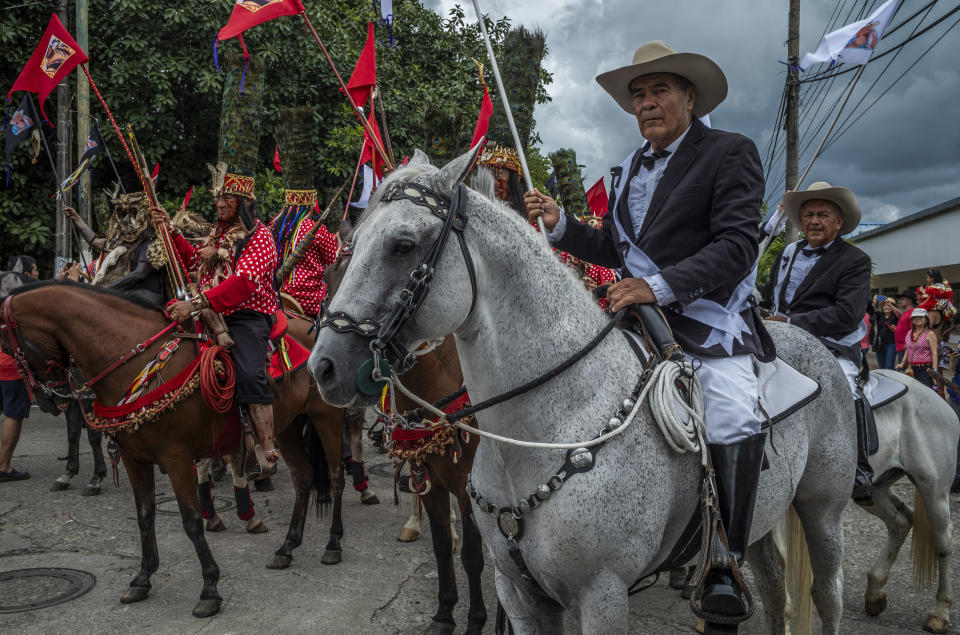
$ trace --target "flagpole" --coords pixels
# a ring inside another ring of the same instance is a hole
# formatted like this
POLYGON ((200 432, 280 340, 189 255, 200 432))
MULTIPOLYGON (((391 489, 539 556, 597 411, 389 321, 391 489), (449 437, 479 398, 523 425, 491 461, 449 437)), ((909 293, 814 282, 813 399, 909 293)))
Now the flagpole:
MULTIPOLYGON (((109 108, 92 78, 85 63, 80 65, 98 100, 105 111, 118 137, 125 152, 139 179, 144 193, 152 206, 159 206, 155 193, 148 184, 142 170, 135 159, 114 118, 109 108)), ((186 299, 187 290, 185 283, 186 277, 181 267, 179 256, 175 249, 166 224, 154 222, 155 228, 165 250, 172 281, 176 287, 175 291, 181 300, 186 299)))
POLYGON ((347 88, 332 59, 305 11, 299 15, 301 15, 331 68, 342 90, 346 96, 354 112, 358 117, 367 135, 370 139, 375 149, 381 156, 387 169, 391 171, 396 168, 374 133, 369 122, 363 113, 362 109, 358 106, 347 88))
MULTIPOLYGON (((821 153, 852 94, 854 89, 866 66, 865 62, 859 68, 851 83, 846 95, 843 100, 820 143, 803 172, 798 178, 795 191, 799 190, 801 185, 809 173, 814 163, 821 153)), ((779 234, 773 232, 764 238, 760 245, 757 261, 758 262, 768 248, 774 237, 779 234)), ((778 210, 776 214, 782 218, 783 213, 778 210)), ((778 220, 774 228, 781 222, 778 220)))
POLYGON ((381 122, 383 126, 384 140, 388 154, 390 155, 391 161, 395 162, 395 158, 392 147, 388 124, 382 97, 382 92, 378 83, 371 96, 371 102, 373 101, 373 97, 376 97, 380 112, 381 122))
MULTIPOLYGON (((112 169, 117 179, 120 188, 123 194, 127 194, 115 164, 113 160, 108 147, 104 141, 104 149, 112 169)), ((92 117, 101 140, 103 140, 103 136, 97 118, 92 117)))
MULTIPOLYGON (((523 172, 525 184, 528 191, 534 189, 524 152, 509 103, 507 94, 503 84, 498 65, 479 5, 478 0, 472 0, 481 30, 488 55, 506 116, 514 141, 523 172)), ((545 240, 547 232, 541 216, 537 215, 537 223, 545 240)))

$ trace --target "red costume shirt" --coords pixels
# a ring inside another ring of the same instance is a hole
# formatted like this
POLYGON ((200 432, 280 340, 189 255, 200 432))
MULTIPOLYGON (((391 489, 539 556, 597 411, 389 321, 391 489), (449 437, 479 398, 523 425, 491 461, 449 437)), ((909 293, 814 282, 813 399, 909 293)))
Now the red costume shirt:
MULTIPOLYGON (((337 237, 324 227, 320 227, 317 231, 315 238, 303 257, 290 273, 280 290, 292 296, 303 308, 305 313, 314 316, 319 314, 321 305, 326 293, 326 285, 323 278, 326 266, 335 263, 337 252, 337 237)), ((283 228, 284 234, 280 247, 281 251, 278 267, 292 254, 298 245, 317 223, 307 216, 290 229, 283 228)), ((281 214, 272 222, 271 226, 284 216, 281 214)))
POLYGON ((13 357, 5 353, 0 352, 0 381, 18 380, 22 379, 15 361, 13 357))
MULTIPOLYGON (((217 285, 216 272, 204 267, 200 285, 216 285, 204 293, 214 311, 228 315, 242 309, 248 309, 269 315, 275 314, 278 308, 273 283, 274 272, 277 266, 278 257, 274 240, 268 229, 258 220, 252 233, 239 255, 235 255, 235 248, 230 248, 227 262, 223 266, 224 279, 217 285)), ((200 267, 201 262, 199 250, 178 234, 174 238, 176 247, 188 270, 195 271, 200 267)), ((220 249, 224 244, 228 228, 220 224, 217 229, 216 237, 211 246, 220 249)))

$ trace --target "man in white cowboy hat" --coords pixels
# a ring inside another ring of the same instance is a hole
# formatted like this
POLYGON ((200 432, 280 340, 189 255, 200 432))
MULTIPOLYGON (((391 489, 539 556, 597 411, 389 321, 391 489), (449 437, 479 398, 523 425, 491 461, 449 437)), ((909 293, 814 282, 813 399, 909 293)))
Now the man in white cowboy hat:
POLYGON ((786 246, 773 266, 769 281, 761 290, 761 306, 774 311, 767 319, 794 323, 816 336, 833 352, 847 379, 856 402, 858 442, 858 464, 853 493, 854 501, 868 505, 872 495, 872 471, 869 464, 869 450, 876 435, 871 412, 857 381, 862 361, 860 342, 869 328, 862 320, 870 299, 871 260, 867 254, 839 238, 853 231, 860 222, 861 212, 857 199, 848 188, 830 186, 827 182, 815 182, 805 191, 788 192, 783 199, 784 214, 803 232, 804 239, 786 246))
MULTIPOLYGON (((711 60, 699 54, 677 53, 661 41, 643 44, 635 53, 632 64, 597 76, 597 81, 625 111, 635 116, 646 143, 612 170, 611 217, 599 230, 562 214, 555 201, 535 190, 527 193, 525 200, 530 217, 542 216, 552 245, 586 262, 622 270, 625 279, 609 287, 607 297, 613 311, 635 303, 659 304, 686 357, 696 360, 706 408, 706 436, 717 479, 720 509, 732 556, 741 561, 748 542, 765 440, 757 410, 758 388, 751 357, 770 361, 776 353, 752 302, 764 186, 761 163, 754 143, 741 135, 708 128, 699 119, 713 110, 727 96, 727 82, 721 69, 711 60)), ((709 613, 744 616, 746 605, 733 575, 732 561, 729 570, 714 566, 705 583, 702 606, 709 613)))

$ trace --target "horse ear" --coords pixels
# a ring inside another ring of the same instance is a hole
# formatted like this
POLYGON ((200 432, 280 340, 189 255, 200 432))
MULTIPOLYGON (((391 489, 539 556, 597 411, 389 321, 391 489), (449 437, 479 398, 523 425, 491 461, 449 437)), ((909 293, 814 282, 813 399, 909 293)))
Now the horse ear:
POLYGON ((463 182, 467 175, 473 168, 483 146, 482 140, 467 152, 453 160, 441 168, 439 172, 433 177, 433 182, 438 191, 445 194, 451 193, 457 185, 463 182))
POLYGON ((431 165, 431 163, 428 155, 419 149, 415 149, 413 157, 409 161, 408 165, 431 165))

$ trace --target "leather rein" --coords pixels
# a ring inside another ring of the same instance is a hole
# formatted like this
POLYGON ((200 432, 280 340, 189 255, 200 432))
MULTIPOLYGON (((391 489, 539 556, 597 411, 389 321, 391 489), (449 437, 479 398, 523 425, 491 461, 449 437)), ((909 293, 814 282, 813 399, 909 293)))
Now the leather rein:
POLYGON ((430 210, 433 215, 444 221, 440 233, 427 253, 416 268, 409 274, 409 279, 392 308, 382 321, 371 319, 358 319, 345 312, 331 312, 326 307, 316 325, 317 329, 328 327, 339 333, 353 333, 371 339, 370 348, 374 356, 373 369, 380 369, 381 360, 387 361, 392 356, 398 374, 405 372, 414 365, 416 358, 399 335, 399 331, 420 308, 427 298, 435 271, 451 234, 456 234, 470 279, 472 294, 470 314, 476 304, 478 289, 475 267, 464 234, 468 218, 465 212, 467 189, 461 182, 455 189, 451 200, 421 184, 412 181, 391 183, 383 198, 384 202, 407 200, 430 210))
POLYGON ((82 399, 92 386, 148 348, 154 343, 179 326, 177 322, 173 322, 157 333, 137 345, 91 379, 78 385, 74 383, 72 365, 67 366, 53 359, 45 359, 44 354, 25 338, 20 331, 18 323, 13 314, 12 307, 13 295, 6 298, 3 304, 3 323, 0 327, 6 331, 11 349, 11 355, 17 364, 18 370, 25 383, 31 403, 36 403, 33 389, 38 389, 48 396, 82 399), (49 374, 55 367, 64 372, 65 380, 39 382, 26 355, 25 348, 31 351, 46 364, 45 374, 49 374), (60 393, 57 389, 68 384, 71 390, 68 394, 60 393))

